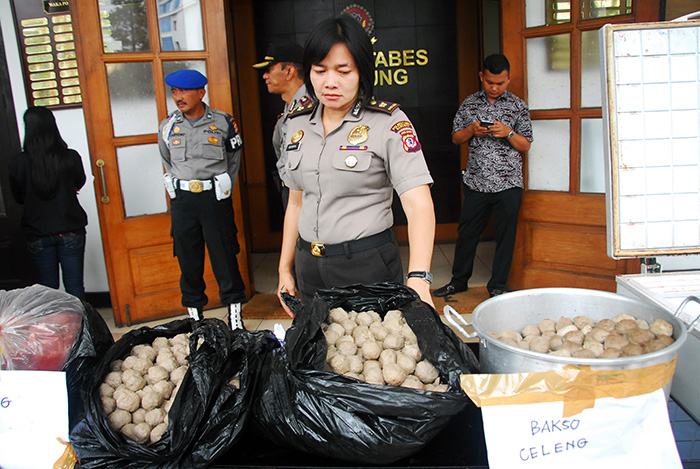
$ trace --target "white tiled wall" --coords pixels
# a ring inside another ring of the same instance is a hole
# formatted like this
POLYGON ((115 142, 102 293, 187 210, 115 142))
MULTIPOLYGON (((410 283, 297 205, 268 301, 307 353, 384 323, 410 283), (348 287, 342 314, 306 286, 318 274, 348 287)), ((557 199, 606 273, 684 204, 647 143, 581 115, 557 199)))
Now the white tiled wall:
POLYGON ((617 227, 620 251, 695 249, 700 250, 700 27, 695 23, 648 25, 612 27, 612 48, 608 49, 608 59, 614 70, 608 69, 608 80, 614 80, 614 86, 607 89, 615 95, 609 98, 609 117, 615 140, 611 141, 613 169, 617 170, 617 187, 619 191, 618 210, 617 227))

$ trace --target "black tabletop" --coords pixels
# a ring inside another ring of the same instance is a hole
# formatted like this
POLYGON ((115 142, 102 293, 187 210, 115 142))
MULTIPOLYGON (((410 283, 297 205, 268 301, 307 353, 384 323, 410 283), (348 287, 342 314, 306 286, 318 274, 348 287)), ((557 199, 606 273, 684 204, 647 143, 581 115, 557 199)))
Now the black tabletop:
POLYGON ((411 457, 404 458, 389 465, 375 466, 359 465, 350 461, 338 460, 317 456, 281 446, 266 439, 253 432, 246 432, 230 450, 217 459, 211 467, 218 468, 283 468, 287 469, 298 468, 359 468, 380 467, 403 468, 438 468, 483 469, 488 468, 481 410, 470 403, 463 411, 453 417, 447 425, 437 436, 411 457))

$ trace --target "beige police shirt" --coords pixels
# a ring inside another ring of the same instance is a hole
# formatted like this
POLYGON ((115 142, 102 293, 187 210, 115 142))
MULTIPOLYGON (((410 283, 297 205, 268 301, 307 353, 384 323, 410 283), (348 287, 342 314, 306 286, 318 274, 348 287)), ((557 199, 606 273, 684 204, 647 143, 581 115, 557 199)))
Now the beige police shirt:
POLYGON ((178 109, 160 123, 158 143, 164 167, 175 178, 187 180, 193 179, 206 180, 227 172, 231 179, 232 187, 235 183, 240 166, 242 142, 235 119, 228 114, 211 108, 205 104, 205 114, 192 125, 178 109))
POLYGON ((399 195, 415 187, 433 182, 413 126, 404 112, 394 103, 375 102, 369 107, 351 109, 337 128, 325 137, 321 117, 323 105, 307 106, 307 111, 292 113, 285 141, 289 188, 303 191, 301 212, 299 219, 299 234, 305 241, 335 244, 366 237, 383 231, 393 226, 392 203, 394 189, 399 195))
POLYGON ((286 157, 284 151, 284 142, 287 130, 289 113, 298 106, 303 106, 308 104, 313 100, 306 94, 306 85, 301 85, 294 95, 290 103, 285 103, 284 113, 278 119, 274 128, 272 141, 277 160, 276 166, 281 180, 286 184, 287 175, 286 174, 286 157))

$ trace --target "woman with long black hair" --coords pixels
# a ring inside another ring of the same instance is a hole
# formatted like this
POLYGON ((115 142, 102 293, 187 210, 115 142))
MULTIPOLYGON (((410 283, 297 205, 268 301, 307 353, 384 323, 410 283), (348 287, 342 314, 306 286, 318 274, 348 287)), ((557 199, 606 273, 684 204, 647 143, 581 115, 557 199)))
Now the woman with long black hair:
POLYGON ((26 238, 28 251, 35 265, 38 283, 54 288, 59 288, 59 266, 62 273, 63 284, 67 292, 83 300, 85 296, 83 279, 85 244, 85 228, 88 216, 78 202, 77 193, 87 181, 80 156, 75 150, 69 149, 60 134, 53 113, 46 107, 29 107, 24 115, 25 133, 22 153, 16 155, 10 166, 10 185, 13 196, 19 204, 23 204, 22 231, 26 238))

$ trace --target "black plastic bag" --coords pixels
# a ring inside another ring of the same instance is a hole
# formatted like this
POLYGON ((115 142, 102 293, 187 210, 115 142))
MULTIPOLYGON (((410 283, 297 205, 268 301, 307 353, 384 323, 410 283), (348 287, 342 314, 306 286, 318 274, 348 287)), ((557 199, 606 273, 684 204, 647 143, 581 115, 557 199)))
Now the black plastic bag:
POLYGON ((82 302, 85 317, 68 359, 62 370, 66 372, 69 404, 69 427, 71 431, 85 415, 84 404, 88 382, 92 379, 99 362, 104 355, 114 343, 114 339, 109 327, 96 309, 86 302, 82 302))
POLYGON ((226 324, 219 319, 206 319, 201 322, 183 319, 152 328, 145 327, 129 332, 119 339, 103 358, 89 387, 86 405, 87 414, 71 434, 71 441, 82 468, 143 467, 174 468, 191 467, 205 467, 234 443, 247 417, 252 397, 251 373, 256 374, 259 367, 247 349, 255 347, 257 338, 246 334, 231 335, 226 324), (151 444, 138 444, 110 427, 99 394, 99 388, 113 360, 125 358, 136 344, 151 344, 156 337, 171 338, 178 334, 191 332, 189 366, 168 414, 169 426, 159 442, 151 444), (241 377, 238 388, 230 383, 234 377, 241 377))
POLYGON ((371 464, 388 464, 417 452, 449 422, 450 418, 472 403, 460 388, 459 374, 478 372, 478 362, 472 351, 441 321, 434 309, 420 300, 413 290, 399 284, 385 283, 373 285, 358 285, 318 291, 312 301, 304 306, 298 303, 291 305, 296 315, 291 328, 287 331, 285 345, 271 353, 261 375, 260 399, 256 402, 255 421, 261 434, 280 445, 327 457, 371 464), (324 370, 327 348, 322 326, 331 309, 337 307, 357 311, 374 310, 382 316, 391 309, 400 309, 416 335, 422 353, 440 372, 441 381, 449 385, 448 392, 432 392, 387 385, 377 386, 324 370))
POLYGON ((66 373, 66 379, 69 409, 69 429, 73 428, 84 415, 83 396, 86 383, 93 375, 99 360, 114 343, 114 339, 105 321, 91 305, 65 292, 40 285, 0 292, 0 347, 3 351, 0 368, 19 370, 33 370, 62 371, 66 373))
POLYGON ((238 388, 224 383, 213 406, 206 424, 198 436, 198 442, 195 447, 207 447, 206 459, 194 454, 189 459, 193 465, 187 467, 204 467, 209 464, 232 447, 238 441, 247 425, 249 417, 252 413, 252 402, 255 397, 255 391, 263 360, 270 349, 280 346, 271 331, 234 331, 234 336, 230 354, 223 371, 227 383, 234 376, 238 378, 239 384, 238 388))

